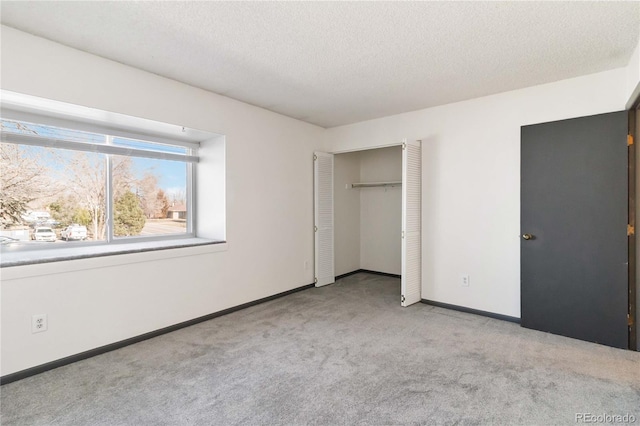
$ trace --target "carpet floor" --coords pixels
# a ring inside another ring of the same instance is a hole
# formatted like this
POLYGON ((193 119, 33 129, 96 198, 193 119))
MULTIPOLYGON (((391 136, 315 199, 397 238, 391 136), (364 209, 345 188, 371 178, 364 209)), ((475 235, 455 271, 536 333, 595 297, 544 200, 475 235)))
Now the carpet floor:
POLYGON ((362 273, 339 280, 335 285, 306 290, 3 386, 0 390, 1 425, 363 425, 394 424, 576 424, 576 415, 630 415, 640 425, 640 354, 521 328, 516 324, 421 304, 400 308, 398 279, 362 273))

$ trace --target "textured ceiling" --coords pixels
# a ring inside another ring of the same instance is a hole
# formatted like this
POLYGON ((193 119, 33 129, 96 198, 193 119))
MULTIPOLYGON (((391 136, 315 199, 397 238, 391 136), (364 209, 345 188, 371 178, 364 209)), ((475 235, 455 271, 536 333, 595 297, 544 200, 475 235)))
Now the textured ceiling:
POLYGON ((202 2, 131 2, 1 1, 1 19, 3 24, 94 54, 326 127, 330 127, 404 112, 625 66, 638 40, 640 29, 640 2, 202 2))

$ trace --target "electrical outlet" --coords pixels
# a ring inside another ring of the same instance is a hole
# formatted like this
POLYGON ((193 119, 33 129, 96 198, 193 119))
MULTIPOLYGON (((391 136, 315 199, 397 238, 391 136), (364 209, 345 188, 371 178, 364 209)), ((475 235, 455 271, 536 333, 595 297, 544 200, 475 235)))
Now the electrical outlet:
POLYGON ((32 316, 32 333, 37 333, 47 331, 48 327, 47 316, 46 314, 38 314, 32 316))
POLYGON ((464 287, 469 287, 470 280, 469 275, 461 275, 461 285, 464 287))

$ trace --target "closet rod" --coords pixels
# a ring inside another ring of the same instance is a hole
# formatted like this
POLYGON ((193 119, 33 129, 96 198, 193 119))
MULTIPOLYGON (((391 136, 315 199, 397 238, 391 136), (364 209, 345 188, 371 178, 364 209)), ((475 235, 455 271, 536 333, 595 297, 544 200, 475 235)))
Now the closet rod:
POLYGON ((402 182, 400 181, 393 181, 391 182, 380 182, 358 183, 352 183, 351 186, 352 188, 373 187, 390 187, 401 186, 402 182))

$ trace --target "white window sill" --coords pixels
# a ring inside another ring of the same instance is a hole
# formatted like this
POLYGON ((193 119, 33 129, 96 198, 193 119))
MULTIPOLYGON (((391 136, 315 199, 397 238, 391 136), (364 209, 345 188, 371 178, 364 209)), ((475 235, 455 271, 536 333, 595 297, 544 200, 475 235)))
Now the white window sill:
POLYGON ((226 242, 202 238, 186 238, 172 240, 139 242, 104 245, 80 245, 73 247, 27 250, 13 250, 9 247, 2 247, 0 254, 0 264, 3 280, 7 278, 7 273, 17 266, 36 265, 58 262, 109 257, 108 264, 122 264, 176 257, 226 250, 226 242))

